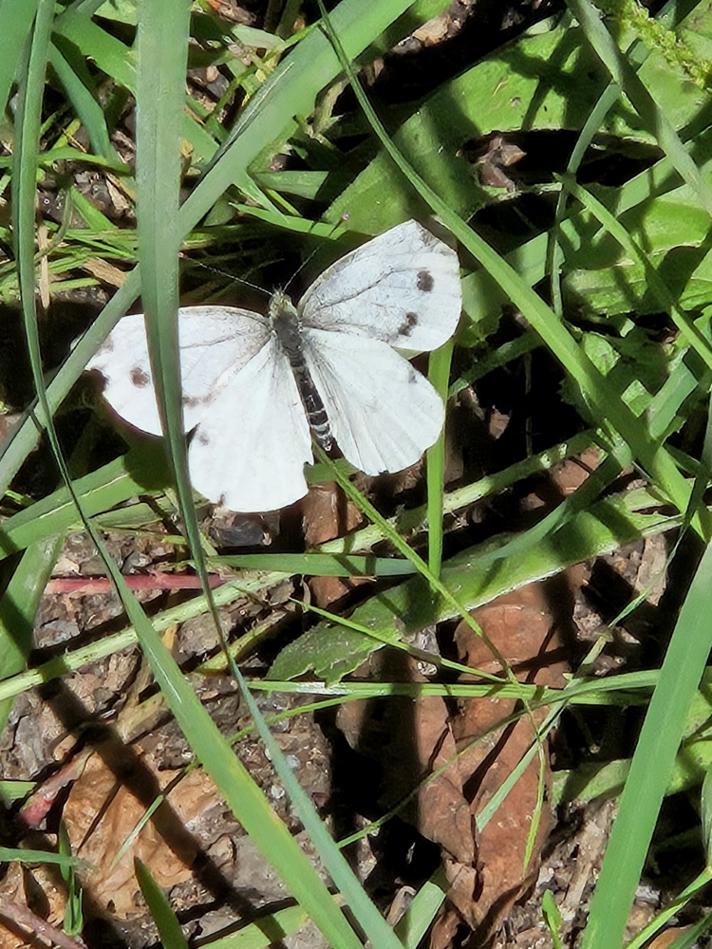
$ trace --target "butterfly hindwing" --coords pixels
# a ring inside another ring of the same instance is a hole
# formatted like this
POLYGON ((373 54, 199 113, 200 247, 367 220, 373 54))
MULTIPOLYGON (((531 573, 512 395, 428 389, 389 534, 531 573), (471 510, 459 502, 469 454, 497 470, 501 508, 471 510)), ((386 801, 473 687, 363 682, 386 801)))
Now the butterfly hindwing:
POLYGON ((461 294, 457 253, 412 219, 385 232, 334 263, 308 289, 298 308, 304 326, 324 330, 330 330, 378 339, 398 348, 416 351, 431 351, 445 342, 454 332, 460 316, 461 294))
POLYGON ((333 435, 344 456, 356 467, 368 474, 399 471, 416 462, 438 437, 444 421, 444 406, 435 389, 409 362, 383 342, 345 333, 304 329, 304 352, 308 368, 325 407, 333 435))
MULTIPOLYGON (((269 325, 263 318, 249 310, 227 307, 202 306, 182 308, 178 311, 178 321, 185 430, 190 430, 211 408, 211 402, 217 397, 226 376, 247 363, 265 344, 270 336, 269 325)), ((104 378, 104 396, 117 414, 142 431, 160 435, 161 429, 148 353, 143 314, 134 314, 121 319, 87 365, 88 369, 98 370, 104 378)))
POLYGON ((276 339, 272 338, 249 362, 228 380, 211 405, 211 410, 197 426, 189 448, 189 467, 193 486, 210 500, 221 502, 233 511, 246 512, 274 510, 297 500, 307 493, 304 465, 312 460, 311 436, 306 416, 289 362, 276 339))

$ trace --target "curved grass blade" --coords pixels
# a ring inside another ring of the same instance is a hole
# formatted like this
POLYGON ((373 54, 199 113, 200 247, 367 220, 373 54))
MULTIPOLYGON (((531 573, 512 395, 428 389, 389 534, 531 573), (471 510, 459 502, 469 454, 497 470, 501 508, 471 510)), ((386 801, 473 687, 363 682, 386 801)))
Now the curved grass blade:
POLYGON ((166 949, 188 949, 188 944, 183 934, 181 926, 164 893, 152 876, 149 869, 140 859, 136 858, 134 862, 135 874, 152 917, 157 927, 161 944, 166 949))
POLYGON ((591 904, 589 920, 583 939, 585 949, 621 945, 628 915, 684 729, 688 709, 698 687, 712 644, 712 628, 709 623, 709 593, 712 583, 712 544, 706 548, 679 615, 648 709, 632 761, 591 904))
MULTIPOLYGON (((285 882, 333 944, 356 948, 360 943, 344 915, 335 906, 327 888, 288 830, 275 816, 266 798, 237 759, 197 697, 126 584, 119 570, 108 554, 98 533, 88 519, 75 492, 58 440, 44 386, 35 308, 34 279, 34 200, 43 82, 54 9, 54 0, 40 0, 29 56, 26 78, 21 87, 15 172, 16 182, 13 210, 25 327, 35 384, 51 447, 62 476, 83 521, 103 560, 167 703, 191 745, 247 832, 253 836, 256 844, 284 878, 285 882)), ((381 926, 386 935, 383 945, 391 945, 392 933, 381 918, 381 926)), ((377 931, 375 924, 366 931, 377 931)), ((371 915, 379 916, 372 906, 371 915)))
POLYGON ((568 6, 578 21, 588 41, 618 87, 624 91, 648 129, 652 133, 682 179, 690 185, 707 211, 712 215, 712 190, 700 174, 699 169, 682 142, 674 128, 632 66, 616 44, 605 26, 597 9, 587 0, 565 0, 568 6))
POLYGON ((54 865, 62 867, 69 867, 80 868, 87 865, 85 861, 67 854, 24 848, 11 848, 0 846, 0 862, 15 862, 54 865))
MULTIPOLYGON (((442 563, 443 543, 444 477, 445 468, 446 421, 437 441, 426 453, 427 491, 428 557, 428 568, 435 577, 439 577, 442 563)), ((454 343, 452 338, 430 356, 428 378, 440 395, 446 405, 447 403, 449 379, 454 343)))
MULTIPOLYGON (((328 40, 317 31, 312 31, 295 49, 260 90, 258 112, 256 98, 251 101, 251 111, 239 120, 232 134, 232 144, 214 163, 181 208, 179 216, 179 232, 185 237, 227 189, 244 176, 251 162, 285 133, 294 117, 310 113, 317 95, 338 73, 339 65, 328 40)), ((140 293, 141 275, 137 266, 75 347, 47 388, 49 404, 54 410, 66 396, 87 362, 121 316, 125 314, 140 293)), ((414 15, 420 4, 413 6, 408 0, 364 6, 362 0, 342 0, 331 15, 353 55, 360 53, 389 27, 398 16, 408 10, 414 15)), ((25 459, 37 444, 41 433, 36 420, 28 417, 19 427, 0 455, 0 496, 4 493, 25 459)), ((392 42, 414 28, 415 23, 410 18, 398 22, 398 32, 390 34, 392 42)), ((439 1, 438 9, 446 4, 439 1)))
MULTIPOLYGON (((353 74, 348 60, 342 49, 340 57, 342 68, 352 80, 351 86, 368 121, 386 150, 403 174, 454 235, 478 261, 524 315, 532 327, 595 407, 614 449, 618 436, 622 438, 653 480, 667 495, 679 511, 686 511, 690 498, 690 489, 669 452, 655 440, 605 379, 555 313, 508 262, 495 251, 454 212, 416 171, 393 143, 353 74)), ((695 529, 703 538, 712 535, 712 519, 705 508, 698 506, 692 522, 695 529)), ((340 42, 333 23, 326 16, 323 3, 319 0, 324 20, 331 38, 338 51, 340 42)))
POLYGON ((71 103, 88 134, 93 150, 113 166, 122 166, 121 159, 111 143, 103 109, 81 80, 70 63, 58 48, 52 47, 49 56, 50 62, 71 103))

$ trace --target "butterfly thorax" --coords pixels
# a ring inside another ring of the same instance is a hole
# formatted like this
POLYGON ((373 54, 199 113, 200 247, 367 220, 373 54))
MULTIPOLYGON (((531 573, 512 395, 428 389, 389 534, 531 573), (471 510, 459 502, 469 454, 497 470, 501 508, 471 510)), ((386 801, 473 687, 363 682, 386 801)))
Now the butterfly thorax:
POLYGON ((327 414, 320 395, 315 385, 305 359, 301 322, 298 311, 283 291, 278 290, 274 292, 270 299, 268 313, 271 326, 290 364, 308 419, 310 427, 318 443, 327 451, 331 449, 333 440, 327 414))

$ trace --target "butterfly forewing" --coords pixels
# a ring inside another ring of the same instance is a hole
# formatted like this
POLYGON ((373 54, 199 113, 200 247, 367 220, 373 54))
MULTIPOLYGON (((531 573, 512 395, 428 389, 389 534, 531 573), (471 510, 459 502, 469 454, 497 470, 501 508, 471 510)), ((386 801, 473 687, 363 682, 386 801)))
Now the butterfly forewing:
POLYGON ((209 499, 223 503, 232 510, 246 512, 274 510, 303 497, 307 490, 303 466, 312 460, 311 440, 309 427, 289 362, 274 336, 225 386, 211 405, 211 410, 196 428, 189 449, 190 474, 194 487, 209 499))
MULTIPOLYGON (((187 431, 210 411, 211 404, 231 376, 249 361, 266 343, 271 336, 267 321, 254 312, 237 308, 205 306, 182 308, 178 311, 178 321, 184 418, 187 431)), ((104 379, 104 397, 121 417, 143 431, 159 435, 161 428, 148 353, 143 314, 134 314, 121 319, 86 367, 99 371, 104 379)))
POLYGON ((332 264, 306 292, 299 306, 299 312, 304 326, 375 338, 399 348, 417 351, 431 351, 444 343, 454 332, 460 316, 461 298, 458 257, 454 251, 415 221, 408 221, 389 230, 332 264))

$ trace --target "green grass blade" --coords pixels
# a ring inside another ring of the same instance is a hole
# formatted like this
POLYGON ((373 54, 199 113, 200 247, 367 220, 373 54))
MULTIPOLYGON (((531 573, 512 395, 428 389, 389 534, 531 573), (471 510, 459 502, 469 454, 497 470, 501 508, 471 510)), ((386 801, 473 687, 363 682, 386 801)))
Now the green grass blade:
POLYGON ((712 645, 712 628, 708 622, 709 593, 712 583, 712 546, 708 546, 699 565, 678 618, 643 725, 620 802, 619 811, 612 830, 591 905, 589 920, 583 939, 585 949, 622 945, 626 922, 685 725, 687 711, 696 691, 712 645))
POLYGON ((14 862, 54 865, 62 867, 69 867, 80 868, 86 865, 85 861, 70 855, 34 849, 18 848, 11 848, 0 846, 0 862, 14 862))
POLYGON ((697 194, 702 205, 712 214, 712 191, 700 174, 699 170, 674 128, 636 72, 616 44, 605 26, 597 9, 587 0, 565 0, 578 21, 587 39, 614 81, 624 91, 648 129, 652 133, 678 173, 697 194))
POLYGON ((261 917, 257 921, 246 925, 234 933, 214 940, 204 944, 205 949, 268 949, 272 946, 277 945, 288 936, 298 932, 308 921, 303 909, 299 906, 291 906, 261 917))
POLYGON ((440 908, 447 898, 449 884, 442 868, 438 868, 429 880, 422 885, 410 904, 406 912, 396 926, 396 931, 403 943, 404 949, 417 949, 422 945, 422 941, 440 908))
POLYGON ((228 555, 211 558, 211 563, 220 564, 243 569, 276 572, 283 572, 288 575, 351 577, 355 576, 374 577, 386 577, 410 575, 417 571, 409 561, 395 558, 381 558, 373 556, 343 555, 312 553, 305 554, 258 554, 228 555))
MULTIPOLYGON (((421 178, 392 142, 358 82, 354 80, 352 87, 361 107, 386 150, 406 178, 439 216, 453 234, 478 261, 517 307, 595 408, 598 416, 611 431, 609 437, 614 446, 619 434, 652 478, 680 511, 685 511, 689 503, 690 489, 671 455, 650 434, 594 365, 562 322, 511 265, 495 251, 440 199, 439 195, 421 178)), ((698 508, 694 515, 693 526, 704 538, 712 534, 712 519, 706 509, 698 508)), ((342 66, 349 75, 350 67, 346 56, 341 57, 342 66)), ((332 22, 328 27, 335 42, 339 42, 332 22)))
MULTIPOLYGON (((445 469, 446 423, 436 443, 428 450, 426 457, 427 485, 428 560, 429 569, 435 577, 439 577, 442 562, 443 542, 444 473, 445 469)), ((447 406, 449 379, 454 344, 451 339, 430 356, 429 365, 429 379, 447 406)))
POLYGON ((696 897, 698 893, 712 881, 712 870, 708 865, 675 899, 667 903, 664 909, 657 914, 653 920, 648 924, 626 945, 626 949, 641 949, 645 946, 650 944, 650 940, 674 917, 678 915, 692 898, 696 897))
POLYGON ((190 486, 183 419, 180 357, 176 314, 179 304, 179 254, 182 236, 178 228, 179 193, 181 176, 180 135, 184 106, 191 0, 156 0, 139 7, 137 42, 137 150, 136 161, 138 250, 143 273, 142 294, 152 371, 161 420, 176 480, 181 513, 185 521, 194 557, 199 558, 202 551, 190 486))
POLYGON ((0 0, 0 21, 3 27, 0 37, 0 111, 4 112, 7 106, 11 88, 16 75, 21 56, 28 40, 38 5, 38 0, 0 0))
MULTIPOLYGON (((16 567, 0 599, 0 675, 3 680, 24 670, 32 647, 35 618, 43 592, 64 541, 64 533, 37 542, 27 549, 16 567)), ((0 700, 0 733, 4 732, 13 699, 0 700)))
POLYGON ((121 165, 119 156, 111 143, 103 109, 77 74, 70 63, 58 48, 52 47, 49 56, 50 62, 71 103, 88 134, 93 150, 109 162, 121 165))
POLYGON ((183 934, 180 924, 165 895, 154 879, 146 865, 137 858, 134 862, 135 874, 152 917, 157 927, 161 944, 166 949, 188 949, 188 944, 183 934))
MULTIPOLYGON (((231 136, 231 144, 208 171, 182 207, 179 216, 179 231, 184 237, 201 220, 227 188, 244 177, 251 162, 289 130, 293 118, 310 113, 317 95, 338 73, 339 65, 328 40, 314 30, 292 52, 260 91, 260 108, 255 105, 245 117, 241 117, 231 136)), ((125 314, 141 292, 141 272, 136 267, 73 350, 48 387, 49 404, 55 409, 66 396, 87 362, 121 316, 125 314)), ((362 0, 343 0, 331 14, 348 47, 356 55, 392 24, 394 19, 412 6, 409 0, 364 6, 362 0)), ((0 457, 0 494, 4 493, 23 462, 36 445, 40 436, 36 421, 28 418, 17 430, 0 457)), ((390 35, 392 42, 415 26, 410 18, 399 26, 399 33, 390 35)))

